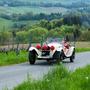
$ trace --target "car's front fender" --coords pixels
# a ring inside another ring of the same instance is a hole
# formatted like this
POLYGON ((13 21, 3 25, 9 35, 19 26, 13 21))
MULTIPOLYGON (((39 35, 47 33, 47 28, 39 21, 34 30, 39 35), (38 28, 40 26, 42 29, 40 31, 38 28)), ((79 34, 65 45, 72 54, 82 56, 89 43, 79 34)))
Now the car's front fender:
POLYGON ((40 51, 34 47, 30 47, 29 50, 30 51, 34 51, 32 50, 36 51, 36 52, 39 56, 40 52, 40 51))

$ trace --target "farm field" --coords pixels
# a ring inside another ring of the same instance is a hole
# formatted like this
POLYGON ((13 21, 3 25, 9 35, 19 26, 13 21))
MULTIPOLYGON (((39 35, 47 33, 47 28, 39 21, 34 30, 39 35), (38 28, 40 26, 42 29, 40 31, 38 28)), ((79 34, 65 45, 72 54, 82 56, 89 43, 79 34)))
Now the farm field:
POLYGON ((43 13, 47 14, 56 13, 64 13, 68 10, 67 9, 59 7, 46 7, 48 8, 42 7, 30 7, 26 6, 14 7, 4 7, 0 6, 0 13, 6 13, 10 14, 14 13, 19 14, 19 13, 24 14, 29 12, 33 12, 35 14, 43 13))
POLYGON ((76 48, 90 48, 90 41, 86 42, 76 42, 76 48))

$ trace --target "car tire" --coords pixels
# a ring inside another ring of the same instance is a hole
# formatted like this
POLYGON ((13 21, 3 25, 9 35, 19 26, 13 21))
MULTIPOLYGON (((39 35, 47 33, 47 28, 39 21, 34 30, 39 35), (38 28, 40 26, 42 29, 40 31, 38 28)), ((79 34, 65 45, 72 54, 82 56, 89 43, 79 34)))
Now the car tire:
POLYGON ((59 64, 60 64, 61 61, 60 56, 60 52, 58 50, 56 53, 56 63, 59 64))
POLYGON ((72 55, 70 58, 70 62, 74 62, 75 56, 75 48, 72 55))
POLYGON ((49 59, 47 59, 48 64, 50 65, 51 64, 51 60, 49 59))
POLYGON ((64 51, 62 50, 60 55, 60 59, 61 61, 64 60, 65 54, 64 56, 64 51))
POLYGON ((36 58, 36 53, 33 52, 35 51, 30 51, 29 54, 29 62, 31 65, 35 64, 36 58))

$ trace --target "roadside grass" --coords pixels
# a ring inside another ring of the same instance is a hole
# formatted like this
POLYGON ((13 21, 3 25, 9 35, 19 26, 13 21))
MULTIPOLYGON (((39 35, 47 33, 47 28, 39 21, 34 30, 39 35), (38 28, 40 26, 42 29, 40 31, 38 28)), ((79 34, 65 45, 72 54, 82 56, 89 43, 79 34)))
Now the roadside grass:
POLYGON ((76 52, 85 52, 90 51, 90 48, 76 48, 76 52))
POLYGON ((20 85, 19 85, 13 89, 16 90, 90 90, 90 65, 85 67, 86 68, 80 68, 73 72, 71 72, 67 70, 65 70, 67 69, 63 67, 65 66, 59 65, 61 66, 56 66, 56 67, 55 69, 50 71, 47 75, 44 76, 43 80, 37 80, 39 81, 34 80, 34 82, 32 79, 28 78, 28 80, 24 82, 20 85))
POLYGON ((20 54, 18 55, 16 55, 16 52, 12 51, 10 52, 7 53, 9 54, 4 53, 0 53, 0 66, 8 65, 21 63, 24 62, 26 62, 28 60, 27 56, 28 58, 28 53, 25 51, 20 51, 20 54))

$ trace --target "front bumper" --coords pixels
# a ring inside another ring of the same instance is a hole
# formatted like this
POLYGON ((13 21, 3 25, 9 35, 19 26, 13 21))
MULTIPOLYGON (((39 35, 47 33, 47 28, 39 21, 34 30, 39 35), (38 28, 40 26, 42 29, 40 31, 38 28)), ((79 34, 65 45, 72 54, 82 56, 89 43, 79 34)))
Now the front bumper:
POLYGON ((53 57, 49 56, 38 56, 37 59, 42 60, 53 59, 53 57))

